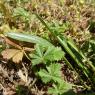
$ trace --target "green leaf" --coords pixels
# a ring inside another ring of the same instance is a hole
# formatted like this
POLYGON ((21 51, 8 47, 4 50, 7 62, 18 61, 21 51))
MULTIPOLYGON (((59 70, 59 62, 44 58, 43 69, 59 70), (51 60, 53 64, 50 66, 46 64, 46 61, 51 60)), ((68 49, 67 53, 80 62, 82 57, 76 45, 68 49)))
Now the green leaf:
POLYGON ((52 47, 48 47, 47 51, 45 52, 44 56, 46 60, 54 61, 58 61, 62 59, 62 58, 65 54, 61 49, 60 47, 55 47, 57 48, 52 47))
POLYGON ((67 95, 73 95, 71 94, 64 94, 66 93, 70 90, 72 89, 72 84, 68 83, 64 81, 61 81, 60 83, 56 85, 54 84, 52 88, 51 86, 48 90, 48 93, 52 95, 64 95, 62 94, 67 95))
POLYGON ((56 63, 55 65, 54 63, 52 64, 51 65, 46 67, 47 70, 43 69, 41 69, 38 73, 38 74, 41 78, 44 83, 50 82, 51 81, 58 82, 62 81, 61 77, 61 73, 60 68, 61 70, 61 64, 56 63))
POLYGON ((62 48, 56 47, 50 46, 52 47, 48 46, 49 47, 45 48, 39 45, 36 45, 35 52, 31 54, 30 55, 31 59, 32 57, 32 64, 34 65, 42 63, 46 63, 45 64, 48 62, 58 61, 62 59, 64 56, 64 52, 60 49, 62 48))
POLYGON ((35 48, 35 50, 33 54, 32 52, 29 56, 32 58, 31 62, 32 60, 32 64, 33 66, 38 64, 41 63, 45 63, 44 56, 44 54, 43 54, 45 50, 45 48, 37 44, 35 48))
POLYGON ((43 46, 47 46, 45 47, 49 46, 53 46, 53 44, 52 44, 48 41, 40 37, 33 35, 20 33, 11 32, 7 32, 6 34, 5 32, 5 36, 6 36, 13 39, 26 42, 34 43, 39 44, 43 46))
POLYGON ((20 7, 18 7, 14 9, 13 16, 17 17, 21 16, 19 17, 22 17, 23 20, 29 21, 31 17, 29 13, 30 12, 27 12, 24 8, 20 7))

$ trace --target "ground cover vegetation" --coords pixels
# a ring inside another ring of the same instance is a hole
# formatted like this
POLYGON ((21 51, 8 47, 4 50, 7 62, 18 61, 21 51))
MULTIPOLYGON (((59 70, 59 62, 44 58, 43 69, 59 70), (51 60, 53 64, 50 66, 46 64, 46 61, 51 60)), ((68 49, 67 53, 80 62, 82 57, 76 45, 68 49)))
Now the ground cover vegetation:
POLYGON ((95 95, 95 39, 95 0, 0 0, 0 95, 95 95))

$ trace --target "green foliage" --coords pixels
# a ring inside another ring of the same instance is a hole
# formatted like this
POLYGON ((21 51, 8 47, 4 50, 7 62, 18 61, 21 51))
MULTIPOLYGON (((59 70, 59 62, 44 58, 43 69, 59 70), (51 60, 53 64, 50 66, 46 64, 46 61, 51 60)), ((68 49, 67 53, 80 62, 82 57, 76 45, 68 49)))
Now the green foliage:
MULTIPOLYGON (((92 65, 95 61, 95 40, 93 39, 89 39, 88 41, 84 42, 84 43, 81 48, 88 60, 90 60, 91 63, 92 61, 92 65)), ((95 66, 95 65, 94 64, 94 66, 95 66)))
POLYGON ((53 46, 50 42, 42 38, 35 35, 25 34, 21 33, 9 32, 8 32, 4 34, 6 35, 6 36, 16 40, 27 42, 39 44, 43 46, 48 46, 46 47, 50 46, 53 46))
POLYGON ((59 22, 55 20, 52 22, 47 24, 51 27, 52 31, 60 31, 58 32, 62 33, 68 30, 69 28, 70 30, 71 24, 70 26, 70 22, 67 21, 63 23, 61 21, 59 22))
POLYGON ((64 82, 61 82, 57 85, 54 84, 52 88, 51 86, 48 90, 48 93, 54 95, 73 95, 71 93, 67 94, 63 94, 66 93, 70 90, 72 89, 72 84, 70 84, 66 82, 62 81, 64 82))
POLYGON ((29 21, 31 18, 30 13, 29 15, 29 11, 28 13, 24 8, 19 7, 15 9, 14 8, 13 16, 19 18, 20 16, 22 20, 23 18, 23 21, 29 21))
MULTIPOLYGON (((63 89, 64 92, 67 91, 67 87, 66 88, 64 87, 64 89, 60 87, 62 86, 59 87, 60 82, 64 81, 62 80, 61 66, 62 65, 56 62, 57 61, 58 61, 65 57, 65 53, 62 51, 60 47, 56 47, 46 40, 37 36, 29 35, 18 33, 9 32, 4 34, 9 37, 17 40, 22 41, 33 43, 35 43, 36 44, 35 51, 30 54, 30 58, 33 58, 31 59, 32 65, 36 65, 35 66, 38 64, 43 63, 45 64, 45 67, 44 68, 40 67, 39 68, 38 70, 33 73, 37 73, 35 74, 40 77, 42 81, 46 84, 50 82, 56 85, 57 88, 57 84, 58 85, 59 89, 57 93, 61 94, 59 93, 61 93, 60 90, 61 88, 61 90, 63 89), (54 83, 58 83, 56 84, 54 83)), ((51 88, 49 91, 51 94, 51 90, 55 88, 51 88)), ((64 86, 67 86, 67 84, 64 82, 65 85, 64 86)))
POLYGON ((61 74, 62 76, 61 69, 62 65, 58 63, 54 63, 54 61, 58 61, 62 59, 63 56, 64 58, 64 52, 60 49, 62 48, 57 47, 53 47, 47 46, 49 47, 43 47, 37 44, 35 50, 35 52, 30 54, 31 59, 32 58, 31 62, 32 60, 32 65, 36 65, 41 63, 45 63, 45 65, 46 63, 45 68, 40 68, 40 69, 37 73, 37 74, 45 84, 49 83, 50 82, 54 84, 55 86, 53 88, 49 88, 48 91, 49 94, 60 95, 69 90, 72 89, 72 85, 68 83, 65 82, 64 83, 62 78, 61 74), (50 64, 47 64, 48 63, 50 64))
POLYGON ((46 66, 46 71, 45 69, 41 69, 38 73, 38 74, 41 78, 44 83, 47 83, 51 81, 58 82, 62 81, 61 76, 61 70, 60 72, 61 68, 61 65, 57 63, 55 64, 56 63, 51 63, 51 65, 50 66, 46 66))
POLYGON ((64 56, 64 52, 60 49, 62 48, 56 47, 51 46, 45 47, 38 45, 36 45, 35 52, 31 54, 30 55, 31 59, 32 57, 32 64, 35 65, 41 63, 45 63, 46 64, 48 62, 58 61, 62 59, 64 56))
MULTIPOLYGON (((75 62, 82 71, 86 77, 90 80, 92 80, 89 78, 92 78, 88 75, 90 74, 89 68, 88 69, 87 64, 89 67, 90 65, 90 69, 92 69, 93 73, 95 71, 95 67, 92 63, 92 62, 88 60, 81 50, 79 50, 73 41, 65 36, 60 34, 57 30, 55 31, 52 30, 51 27, 48 26, 39 15, 36 14, 36 16, 41 22, 49 31, 50 32, 56 37, 58 41, 61 45, 67 52, 75 62), (85 60, 87 65, 86 65, 84 65, 83 60, 85 60)), ((74 66, 72 66, 69 64, 68 66, 72 67, 74 66)), ((75 70, 74 68, 72 69, 75 70)))
MULTIPOLYGON (((1 54, 4 49, 5 51, 5 57, 9 57, 10 53, 14 54, 14 52, 10 52, 13 49, 19 47, 15 47, 16 40, 21 49, 22 53, 26 56, 22 57, 26 59, 23 60, 22 58, 21 63, 24 61, 27 63, 29 58, 31 62, 32 66, 28 68, 32 70, 34 80, 37 79, 33 84, 32 86, 35 88, 33 85, 38 86, 34 83, 39 82, 39 79, 42 80, 41 84, 41 88, 42 90, 45 85, 48 90, 48 94, 55 95, 73 95, 68 93, 71 88, 72 90, 72 85, 66 82, 62 78, 63 74, 61 72, 61 68, 66 69, 60 63, 64 64, 65 62, 67 66, 67 68, 69 67, 74 73, 76 77, 73 77, 74 79, 79 78, 80 84, 87 88, 95 89, 94 84, 95 86, 95 39, 93 33, 94 35, 95 25, 94 17, 95 9, 95 0, 0 0, 0 30, 1 34, 5 34, 3 36, 1 35, 0 34, 0 38, 2 38, 0 42, 0 52, 1 54), (24 33, 13 33, 14 31, 22 32, 24 33), (7 47, 10 50, 7 54, 6 52, 7 47), (39 13, 39 15, 36 14, 36 16, 32 13, 39 13), (1 43, 1 42, 4 36, 4 40, 5 41, 1 43), (8 38, 9 42, 6 41, 6 38, 8 38), (87 31, 90 33, 85 34, 86 32, 87 31), (31 33, 37 35, 30 35, 31 33), (45 19, 46 23, 42 20, 45 19), (39 22, 40 19, 42 23, 39 22), (72 40, 74 38, 75 42, 72 40), (9 33, 5 33, 3 32, 7 32, 9 33), (47 39, 43 39, 43 37, 45 38, 47 39), (15 45, 11 45, 11 43, 13 44, 15 45), (32 52, 29 50, 33 50, 32 52), (80 49, 78 48, 81 47, 80 49)), ((28 88, 22 89, 25 87, 21 86, 17 86, 19 87, 16 90, 18 95, 26 94, 24 95, 31 95, 25 90, 28 88), (27 93, 22 93, 25 92, 27 93)), ((2 58, 1 56, 1 66, 3 62, 4 63, 12 61, 12 60, 8 61, 4 60, 5 61, 2 61, 4 57, 2 58)), ((13 58, 17 60, 19 56, 13 58)), ((37 89, 38 93, 39 91, 39 86, 37 89)), ((32 75, 28 78, 30 79, 32 75)), ((17 68, 20 65, 18 64, 17 68)), ((26 69, 27 67, 25 63, 26 69)), ((30 71, 29 74, 30 76, 30 71)))

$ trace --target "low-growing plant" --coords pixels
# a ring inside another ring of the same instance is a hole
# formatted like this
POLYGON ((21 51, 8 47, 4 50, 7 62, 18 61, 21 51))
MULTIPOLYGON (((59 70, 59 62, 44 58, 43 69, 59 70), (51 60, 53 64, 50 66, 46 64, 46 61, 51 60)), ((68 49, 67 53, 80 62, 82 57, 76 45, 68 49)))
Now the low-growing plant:
MULTIPOLYGON (((65 54, 60 47, 56 47, 48 41, 44 39, 37 36, 29 35, 18 33, 9 32, 4 34, 7 35, 5 36, 12 38, 16 40, 28 42, 37 44, 36 45, 34 52, 33 50, 32 53, 29 54, 32 66, 32 68, 33 68, 40 64, 44 64, 44 68, 43 65, 41 68, 39 65, 39 69, 37 66, 37 70, 34 70, 35 75, 38 77, 40 77, 40 78, 43 82, 44 83, 46 84, 51 82, 52 84, 56 85, 56 88, 58 84, 59 85, 61 81, 65 84, 66 87, 62 87, 65 88, 64 90, 63 88, 63 92, 60 92, 60 89, 57 94, 58 95, 61 93, 62 94, 67 91, 67 89, 70 90, 72 86, 72 84, 70 84, 64 81, 63 77, 62 79, 62 74, 61 69, 62 65, 59 63, 57 62, 63 59, 67 59, 65 58, 65 54), (67 84, 71 85, 68 89, 68 86, 66 85, 69 85, 67 84)), ((69 63, 68 60, 67 63, 69 63)), ((51 89, 53 89, 52 87, 51 89)))
MULTIPOLYGON (((94 18, 95 4, 95 0, 0 0, 0 55, 0 65, 4 66, 4 70, 5 70, 9 72, 8 80, 12 82, 7 85, 6 83, 5 74, 4 79, 1 71, 0 75, 1 83, 0 82, 0 87, 4 89, 4 93, 6 93, 6 86, 10 85, 12 83, 12 87, 16 93, 16 94, 20 95, 25 94, 32 94, 32 92, 36 95, 45 95, 43 94, 50 95, 73 95, 71 92, 74 87, 74 91, 78 93, 79 90, 83 91, 87 91, 86 95, 90 95, 89 94, 90 91, 95 90, 95 54, 95 42, 94 33, 95 23, 94 18), (18 82, 19 79, 21 81, 18 86, 16 85, 14 81, 18 82), (12 66, 12 78, 11 76, 10 69, 12 66), (5 85, 3 87, 2 79, 5 85), (39 13, 39 16, 38 14, 34 13, 39 13), (18 70, 19 68, 19 72, 17 72, 18 70), (77 86, 80 85, 82 86, 77 86)), ((7 93, 11 93, 13 92, 9 92, 7 93)))
POLYGON ((31 63, 32 61, 32 65, 33 67, 39 64, 43 64, 42 63, 45 65, 43 69, 43 67, 38 67, 41 69, 37 70, 36 75, 40 77, 44 84, 45 82, 45 84, 52 83, 53 85, 53 87, 49 87, 48 89, 48 93, 54 95, 61 95, 65 93, 63 92, 69 92, 67 91, 71 90, 73 85, 64 81, 62 78, 62 74, 61 70, 62 64, 61 64, 57 62, 63 58, 65 54, 61 49, 62 48, 51 46, 46 47, 44 46, 36 45, 36 47, 34 53, 33 52, 30 54, 30 58, 32 58, 31 63))
MULTIPOLYGON (((37 17, 46 27, 54 36, 55 37, 56 37, 58 41, 62 46, 65 50, 64 52, 60 47, 56 47, 51 43, 49 41, 37 36, 25 34, 12 32, 8 32, 4 34, 7 37, 20 41, 28 42, 31 43, 36 44, 35 49, 32 53, 29 54, 29 61, 30 59, 32 64, 32 68, 33 68, 40 64, 44 64, 43 65, 42 67, 39 66, 38 70, 34 70, 36 76, 40 78, 45 84, 50 82, 55 85, 56 85, 57 88, 56 82, 59 86, 60 81, 62 81, 61 72, 61 65, 57 61, 64 60, 67 65, 75 72, 80 79, 80 80, 84 86, 85 87, 88 89, 90 88, 90 86, 84 83, 85 80, 80 76, 80 72, 78 71, 83 71, 83 73, 81 74, 85 75, 85 76, 91 84, 92 89, 93 88, 94 88, 92 82, 93 84, 94 80, 91 76, 91 75, 95 75, 94 74, 90 72, 94 72, 95 68, 91 61, 89 60, 88 59, 82 51, 78 49, 78 48, 75 44, 72 39, 65 36, 59 33, 58 31, 54 30, 51 29, 38 15, 36 15, 37 17), (68 60, 68 59, 65 55, 65 54, 69 54, 73 60, 73 63, 75 64, 76 68, 74 68, 74 65, 73 66, 72 61, 68 60), (85 63, 84 61, 85 59, 85 63)), ((90 42, 91 44, 91 41, 90 42)))
MULTIPOLYGON (((91 61, 89 60, 88 59, 82 51, 78 49, 78 48, 75 44, 72 39, 65 36, 61 34, 57 31, 55 30, 56 31, 52 31, 51 27, 48 26, 39 15, 36 14, 36 16, 41 22, 48 30, 50 32, 57 38, 59 44, 60 42, 61 45, 71 57, 82 71, 92 85, 93 88, 92 80, 94 82, 91 78, 91 74, 90 70, 92 70, 92 72, 95 72, 95 67, 91 61), (85 66, 85 63, 83 61, 85 60, 86 64, 85 66)), ((74 69, 73 67, 73 70, 75 70, 77 72, 76 68, 74 69)), ((73 66, 72 62, 70 66, 69 64, 70 67, 72 64, 72 68, 73 66)), ((93 76, 93 73, 92 74, 93 76)))

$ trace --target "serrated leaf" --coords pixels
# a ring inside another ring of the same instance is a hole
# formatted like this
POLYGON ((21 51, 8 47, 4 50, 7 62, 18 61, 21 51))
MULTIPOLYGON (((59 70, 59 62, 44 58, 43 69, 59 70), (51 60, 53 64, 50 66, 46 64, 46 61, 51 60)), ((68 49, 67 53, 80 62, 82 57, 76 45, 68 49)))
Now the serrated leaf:
MULTIPOLYGON (((51 86, 48 90, 48 93, 54 95, 62 95, 66 93, 67 92, 72 89, 72 84, 68 83, 64 81, 61 81, 60 83, 56 85, 54 84, 52 88, 51 86)), ((70 94, 70 95, 73 95, 71 94, 70 93, 68 94, 65 95, 67 95, 69 95, 70 94)))
POLYGON ((64 58, 65 53, 62 51, 60 47, 55 47, 57 48, 52 47, 48 47, 48 48, 44 55, 45 59, 52 61, 56 60, 57 61, 62 59, 63 56, 64 58))
POLYGON ((62 59, 63 56, 64 58, 64 52, 60 49, 62 48, 57 47, 54 47, 50 46, 52 47, 48 46, 49 47, 45 48, 39 45, 36 45, 35 52, 31 54, 30 55, 31 59, 32 57, 32 64, 35 65, 42 63, 46 63, 45 64, 49 61, 51 62, 54 61, 58 61, 62 59))
POLYGON ((44 56, 43 58, 44 54, 43 56, 44 48, 40 46, 37 44, 35 47, 35 52, 31 54, 30 55, 31 59, 32 57, 32 65, 36 65, 40 63, 44 62, 44 56))
POLYGON ((49 81, 60 82, 62 80, 61 77, 61 73, 60 68, 61 70, 61 65, 57 63, 58 64, 53 64, 55 63, 51 64, 51 65, 46 67, 47 69, 48 70, 42 69, 38 72, 38 74, 41 78, 44 83, 51 82, 49 81))
POLYGON ((22 60, 23 56, 23 52, 21 50, 15 49, 7 49, 3 51, 2 52, 1 54, 5 60, 6 58, 7 60, 12 59, 12 60, 14 63, 18 63, 22 60))

